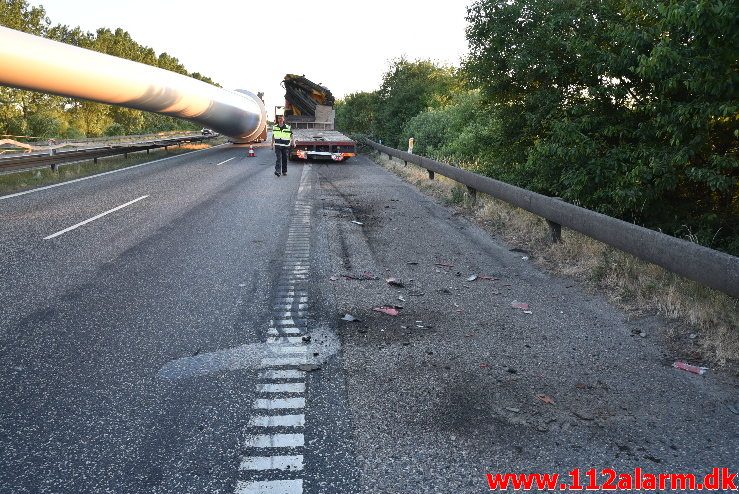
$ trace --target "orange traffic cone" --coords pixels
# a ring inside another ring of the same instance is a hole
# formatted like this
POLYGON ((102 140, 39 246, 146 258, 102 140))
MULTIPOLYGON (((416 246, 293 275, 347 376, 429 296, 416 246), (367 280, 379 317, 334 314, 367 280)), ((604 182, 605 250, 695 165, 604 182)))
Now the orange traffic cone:
POLYGON ((256 157, 254 149, 252 145, 250 145, 248 153, 248 157, 256 157))

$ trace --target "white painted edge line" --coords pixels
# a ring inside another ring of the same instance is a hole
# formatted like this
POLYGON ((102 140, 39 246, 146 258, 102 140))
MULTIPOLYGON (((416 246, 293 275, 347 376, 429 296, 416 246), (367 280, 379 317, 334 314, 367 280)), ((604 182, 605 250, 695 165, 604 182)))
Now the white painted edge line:
POLYGON ((236 158, 237 157, 233 157, 216 164, 215 166, 219 166, 224 164, 236 158))
POLYGON ((239 470, 265 471, 266 470, 279 470, 298 471, 303 469, 303 455, 292 455, 288 456, 267 456, 243 457, 239 470))
POLYGON ((305 414, 295 414, 293 415, 270 415, 254 416, 250 418, 249 425, 251 427, 278 428, 283 427, 301 428, 305 426, 305 414))
POLYGON ((259 398, 254 401, 253 408, 263 410, 293 409, 301 409, 305 408, 305 398, 282 398, 278 399, 272 398, 259 398))
POLYGON ((125 171, 175 158, 193 154, 226 145, 226 143, 213 147, 173 156, 168 157, 131 166, 105 172, 59 183, 53 184, 3 196, 0 196, 0 201, 41 191, 71 184, 120 172, 125 171))
POLYGON ((281 434, 257 434, 246 436, 244 443, 244 447, 251 448, 297 448, 304 447, 304 435, 301 433, 285 433, 281 434))
POLYGON ((255 481, 238 481, 236 487, 235 494, 303 494, 303 479, 297 479, 295 480, 277 480, 255 481))
POLYGON ((105 216, 111 213, 119 210, 131 205, 150 196, 149 195, 145 195, 121 205, 76 224, 55 233, 44 238, 44 240, 52 239, 75 229, 105 216))
POLYGON ((305 383, 296 382, 294 383, 273 383, 257 384, 257 393, 305 393, 305 383))

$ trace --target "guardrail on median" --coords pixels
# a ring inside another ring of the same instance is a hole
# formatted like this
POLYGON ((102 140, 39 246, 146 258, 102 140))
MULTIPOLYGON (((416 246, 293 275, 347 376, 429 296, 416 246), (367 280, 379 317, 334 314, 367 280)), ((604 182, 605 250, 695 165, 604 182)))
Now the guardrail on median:
POLYGON ((115 145, 49 153, 35 154, 29 154, 4 158, 0 158, 0 171, 21 171, 49 165, 54 171, 62 164, 92 159, 96 162, 98 158, 124 154, 127 158, 128 153, 147 151, 151 149, 164 148, 181 145, 185 143, 201 142, 218 136, 216 135, 193 135, 181 137, 154 140, 122 145, 115 145))
POLYGON ((739 299, 739 258, 731 255, 611 217, 487 177, 426 158, 382 145, 368 139, 362 139, 367 145, 383 153, 417 165, 428 170, 430 180, 438 173, 467 186, 471 192, 480 191, 544 218, 549 224, 555 239, 558 235, 560 225, 571 229, 642 259, 660 266, 669 271, 739 299))

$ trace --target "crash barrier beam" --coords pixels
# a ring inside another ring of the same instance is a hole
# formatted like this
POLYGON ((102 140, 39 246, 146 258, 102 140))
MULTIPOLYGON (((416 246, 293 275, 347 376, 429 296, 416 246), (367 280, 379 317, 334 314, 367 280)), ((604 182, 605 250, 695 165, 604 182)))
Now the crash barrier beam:
POLYGON ((156 140, 130 144, 88 148, 69 151, 59 151, 55 150, 42 154, 29 154, 4 158, 0 158, 0 172, 21 171, 47 166, 56 172, 59 165, 78 161, 93 160, 97 163, 98 158, 124 154, 127 158, 128 153, 143 151, 177 145, 184 143, 200 142, 217 137, 213 135, 196 135, 183 137, 156 140))
POLYGON ((551 231, 553 240, 559 239, 560 225, 571 229, 698 283, 725 293, 739 299, 739 257, 734 256, 574 205, 557 198, 549 197, 456 167, 380 144, 368 139, 362 139, 368 146, 380 152, 414 164, 428 170, 430 179, 437 173, 476 190, 542 217, 555 227, 551 231))

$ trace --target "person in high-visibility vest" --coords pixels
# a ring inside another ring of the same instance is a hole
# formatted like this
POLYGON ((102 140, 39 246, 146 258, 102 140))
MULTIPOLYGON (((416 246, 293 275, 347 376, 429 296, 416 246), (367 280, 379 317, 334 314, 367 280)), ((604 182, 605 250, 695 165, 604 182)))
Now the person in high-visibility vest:
POLYGON ((284 115, 277 115, 277 124, 274 125, 272 131, 272 147, 275 151, 276 157, 276 161, 274 174, 278 177, 287 174, 287 165, 289 150, 293 137, 291 127, 284 122, 284 115))

